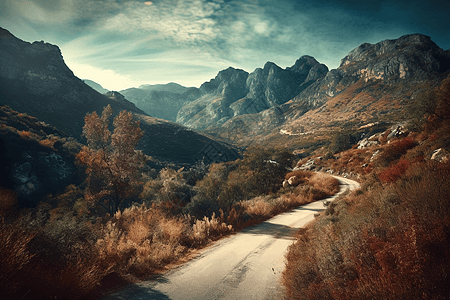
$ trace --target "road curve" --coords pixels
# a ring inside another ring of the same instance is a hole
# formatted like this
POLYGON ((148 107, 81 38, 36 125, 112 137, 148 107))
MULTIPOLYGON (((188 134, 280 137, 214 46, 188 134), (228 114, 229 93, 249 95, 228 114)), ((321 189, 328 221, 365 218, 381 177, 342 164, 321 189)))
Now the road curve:
MULTIPOLYGON (((296 231, 314 218, 314 214, 324 209, 323 201, 317 201, 276 216, 260 224, 247 228, 236 234, 221 240, 216 243, 190 262, 154 279, 130 285, 126 288, 106 298, 107 300, 120 299, 132 300, 136 299, 193 299, 198 300, 209 299, 282 299, 282 288, 279 282, 284 268, 284 256, 288 246, 294 241, 293 235, 296 231)), ((324 200, 331 201, 348 189, 356 189, 360 187, 358 183, 350 179, 334 176, 341 182, 340 193, 324 200)))

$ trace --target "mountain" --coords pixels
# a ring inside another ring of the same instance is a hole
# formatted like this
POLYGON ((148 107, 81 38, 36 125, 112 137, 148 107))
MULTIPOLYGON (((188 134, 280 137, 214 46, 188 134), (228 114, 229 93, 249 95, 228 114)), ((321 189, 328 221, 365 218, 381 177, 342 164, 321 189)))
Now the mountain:
POLYGON ((205 92, 204 96, 185 105, 178 113, 177 122, 221 137, 238 146, 247 146, 253 144, 263 144, 267 146, 284 145, 292 149, 297 149, 314 143, 319 146, 330 141, 330 133, 344 129, 354 130, 371 123, 384 123, 389 124, 409 119, 404 107, 422 91, 438 85, 450 70, 450 51, 439 48, 428 36, 414 34, 404 36, 394 40, 387 40, 374 44, 365 43, 350 52, 341 62, 339 68, 330 70, 310 56, 303 56, 291 67, 283 69, 270 62, 248 75, 245 71, 230 68, 219 73, 216 78, 202 86, 205 92), (230 86, 232 91, 226 91, 230 86))
POLYGON ((0 27, 0 105, 6 105, 21 113, 26 113, 57 128, 66 134, 82 141, 81 135, 85 115, 94 111, 100 113, 109 103, 116 115, 123 110, 131 111, 140 122, 140 126, 145 132, 138 146, 146 154, 164 162, 172 162, 178 164, 192 164, 204 158, 208 161, 218 161, 231 160, 238 157, 238 153, 235 148, 227 144, 174 123, 150 117, 118 93, 114 92, 108 95, 103 95, 94 90, 74 75, 64 62, 61 52, 57 46, 42 42, 28 43, 17 38, 8 31, 0 27))
POLYGON ((171 83, 163 84, 157 84, 153 85, 149 84, 140 85, 138 89, 149 91, 171 92, 178 94, 182 94, 188 90, 189 88, 173 82, 169 82, 171 83))
POLYGON ((319 63, 313 58, 309 56, 303 56, 290 68, 283 69, 273 63, 269 62, 262 68, 258 68, 250 74, 242 70, 231 68, 222 71, 212 80, 203 84, 200 89, 203 93, 202 97, 185 105, 179 112, 177 116, 177 122, 196 129, 206 129, 220 126, 232 118, 240 115, 257 113, 285 103, 300 93, 316 80, 323 77, 329 69, 324 65, 319 63))
POLYGON ((105 89, 99 84, 91 80, 85 79, 83 79, 84 84, 85 83, 92 88, 98 92, 102 94, 104 94, 108 92, 110 90, 105 89))
POLYGON ((177 114, 183 105, 201 96, 200 90, 194 87, 188 88, 175 83, 170 83, 163 85, 142 85, 138 88, 131 88, 120 91, 126 98, 149 115, 166 120, 175 122, 177 114))

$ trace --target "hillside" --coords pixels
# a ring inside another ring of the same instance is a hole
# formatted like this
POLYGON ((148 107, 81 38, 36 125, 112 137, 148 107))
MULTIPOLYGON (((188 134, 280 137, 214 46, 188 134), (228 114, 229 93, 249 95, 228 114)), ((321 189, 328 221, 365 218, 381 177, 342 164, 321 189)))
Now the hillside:
POLYGON ((91 80, 85 79, 83 79, 84 84, 85 83, 93 89, 100 93, 100 94, 104 94, 110 91, 104 88, 99 84, 91 80))
POLYGON ((450 68, 450 51, 439 48, 428 36, 416 34, 401 37, 395 40, 387 40, 374 44, 363 44, 353 50, 342 59, 340 67, 329 71, 325 66, 308 56, 301 57, 292 67, 283 69, 270 62, 261 69, 257 69, 250 74, 244 71, 231 68, 220 72, 217 77, 202 86, 206 94, 200 98, 184 106, 178 114, 177 122, 219 136, 236 145, 245 146, 257 144, 272 145, 285 145, 292 150, 303 151, 311 146, 327 144, 335 132, 344 128, 354 130, 371 123, 380 122, 396 123, 408 119, 404 107, 422 91, 435 86, 447 75, 450 68))
POLYGON ((224 143, 198 133, 174 123, 150 117, 115 91, 107 95, 103 95, 94 90, 74 75, 64 62, 61 52, 57 46, 42 42, 28 43, 17 38, 6 30, 0 28, 0 104, 9 106, 16 111, 30 115, 57 128, 64 133, 77 139, 83 141, 81 137, 85 114, 95 111, 99 114, 105 106, 111 105, 115 115, 124 110, 131 112, 141 121, 141 127, 146 132, 141 140, 138 148, 148 155, 165 162, 179 164, 194 164, 205 157, 206 161, 221 161, 238 158, 238 154, 236 149, 224 143))
POLYGON ((326 211, 317 215, 315 220, 299 231, 286 256, 286 268, 283 273, 283 284, 286 289, 286 299, 447 299, 449 295, 450 241, 449 231, 450 227, 450 163, 450 77, 446 77, 439 86, 421 97, 421 101, 433 100, 420 116, 423 125, 411 130, 406 126, 395 126, 385 131, 364 138, 348 150, 333 154, 318 150, 315 155, 299 161, 297 167, 302 170, 318 170, 356 179, 361 183, 361 189, 338 198, 328 205, 326 211))
POLYGON ((42 196, 51 193, 62 192, 68 184, 80 184, 83 180, 83 173, 75 163, 75 156, 80 150, 82 145, 73 138, 66 135, 55 128, 44 123, 31 116, 13 110, 6 106, 0 106, 0 164, 2 171, 0 175, 1 187, 15 191, 21 206, 35 206, 42 196))

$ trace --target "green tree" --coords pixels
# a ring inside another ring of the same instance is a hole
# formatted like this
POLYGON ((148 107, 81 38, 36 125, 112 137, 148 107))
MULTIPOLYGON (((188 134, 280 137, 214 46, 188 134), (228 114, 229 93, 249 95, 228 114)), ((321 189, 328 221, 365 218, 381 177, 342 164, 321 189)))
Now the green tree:
POLYGON ((86 115, 83 130, 83 134, 87 140, 87 146, 83 147, 77 157, 78 161, 82 164, 86 166, 87 182, 87 189, 85 197, 90 206, 101 207, 111 215, 118 211, 128 197, 133 196, 139 183, 140 169, 145 165, 145 157, 140 151, 136 151, 135 148, 143 133, 139 126, 139 121, 133 121, 133 116, 130 112, 122 111, 114 118, 113 125, 115 128, 113 134, 108 130, 109 120, 113 112, 109 104, 103 111, 100 117, 95 112, 86 115))
POLYGON ((333 137, 330 145, 329 146, 329 151, 333 154, 350 149, 352 145, 352 133, 349 131, 344 130, 336 133, 333 137))

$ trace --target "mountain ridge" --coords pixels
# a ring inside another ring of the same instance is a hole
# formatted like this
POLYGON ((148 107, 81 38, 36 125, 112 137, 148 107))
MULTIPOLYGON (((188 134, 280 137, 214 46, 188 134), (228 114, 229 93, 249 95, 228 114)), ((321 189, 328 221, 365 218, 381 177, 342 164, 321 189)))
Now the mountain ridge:
POLYGON ((108 92, 111 94, 103 95, 94 90, 74 75, 65 63, 60 50, 57 46, 42 42, 36 42, 30 43, 20 40, 5 29, 0 28, 0 104, 9 106, 13 109, 22 113, 26 113, 57 128, 64 133, 77 139, 83 141, 82 133, 85 115, 96 111, 99 115, 105 106, 111 105, 115 115, 124 110, 132 112, 135 118, 140 120, 140 125, 145 133, 138 146, 144 153, 158 160, 170 163, 191 165, 202 159, 213 161, 235 160, 239 155, 237 149, 217 139, 193 131, 178 124, 151 117, 116 92, 108 92), (204 149, 214 148, 213 152, 204 149))
MULTIPOLYGON (((281 132, 291 132, 295 134, 339 130, 343 128, 357 128, 368 123, 380 121, 399 122, 406 120, 404 107, 422 91, 438 84, 450 69, 450 51, 441 49, 427 36, 413 33, 394 40, 385 40, 375 44, 365 43, 354 49, 342 59, 340 68, 327 70, 318 63, 308 71, 317 70, 317 74, 305 83, 306 87, 289 100, 279 102, 261 111, 248 111, 239 115, 235 115, 222 123, 203 122, 201 128, 207 132, 224 138, 230 142, 243 147, 255 144, 276 145, 284 142, 294 147, 292 135, 289 141, 281 132)), ((215 113, 206 111, 187 122, 180 118, 181 123, 194 128, 193 124, 198 120, 206 120, 205 115, 215 113)), ((286 69, 301 69, 302 62, 294 64, 294 66, 286 69)), ((236 101, 236 103, 245 102, 244 98, 236 101)), ((255 73, 261 73, 263 69, 256 69, 255 73)), ((211 103, 204 103, 205 107, 211 107, 211 103)))

